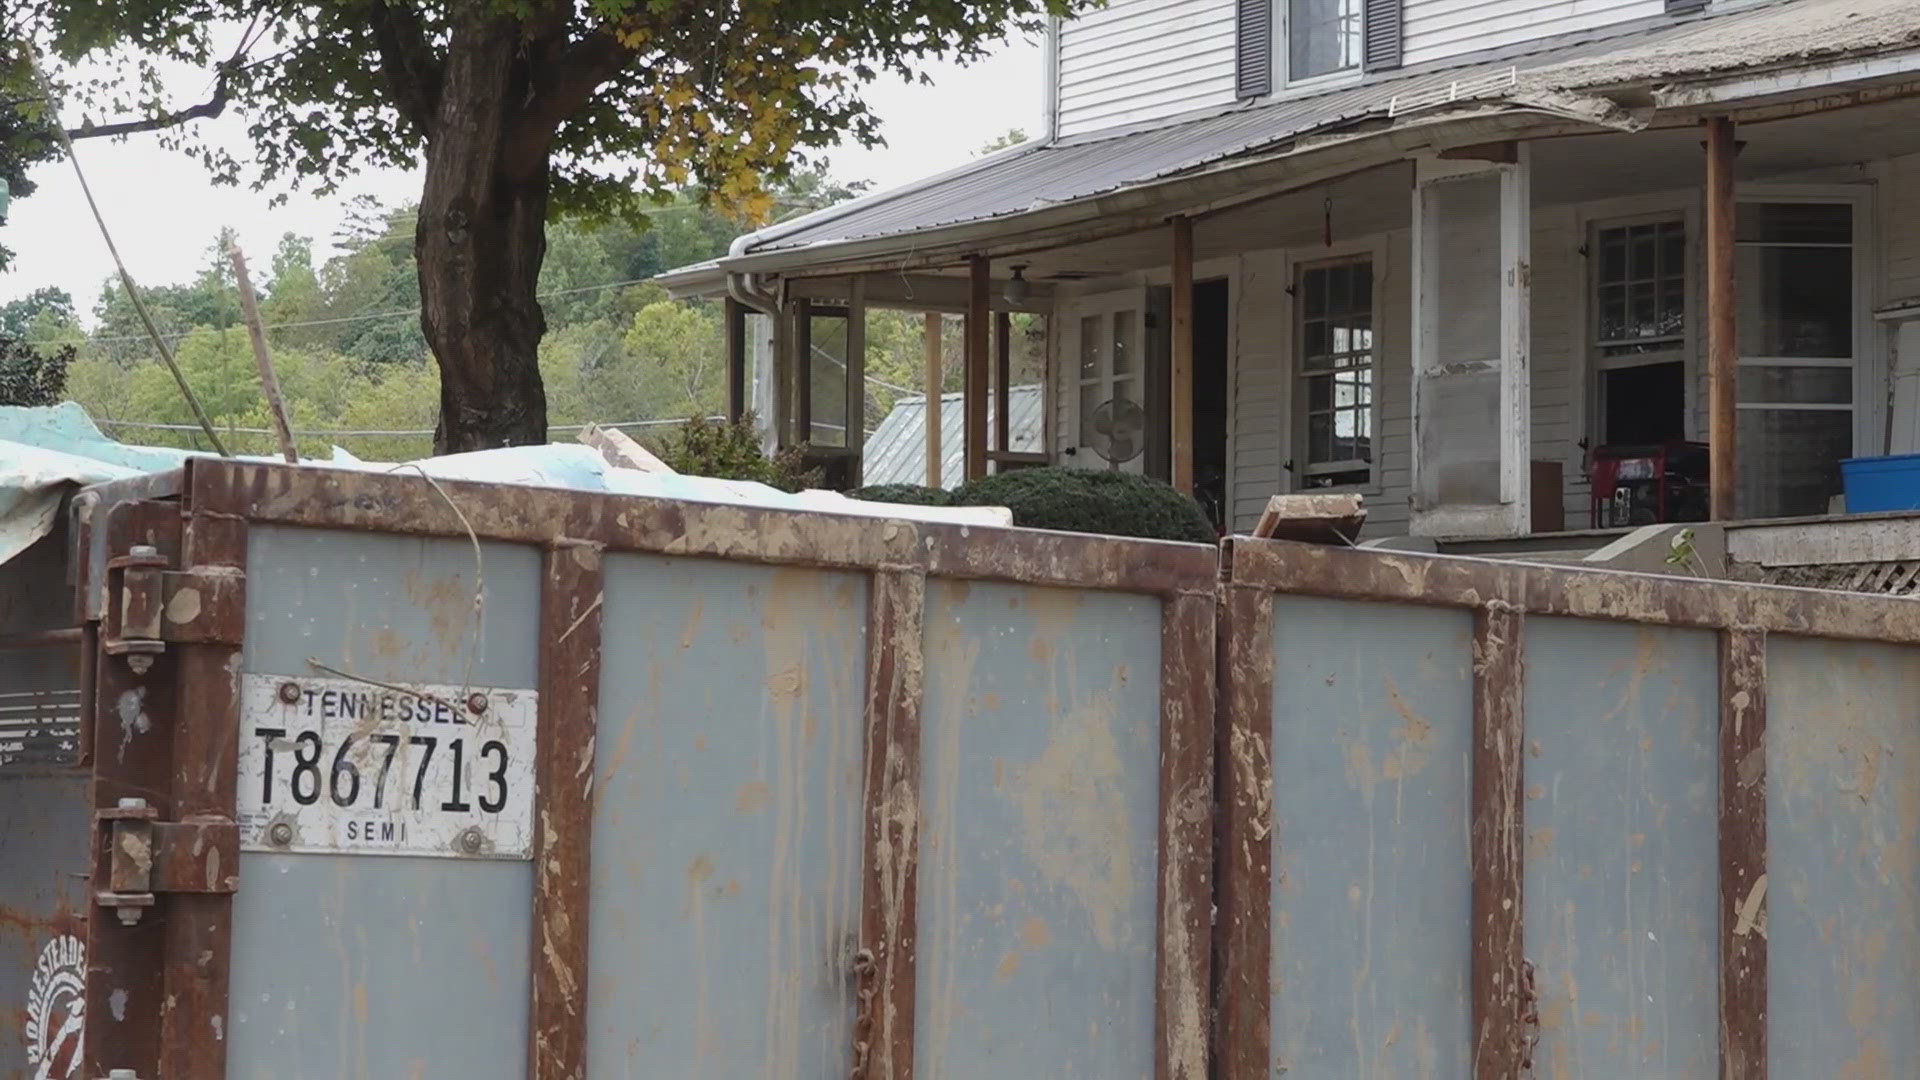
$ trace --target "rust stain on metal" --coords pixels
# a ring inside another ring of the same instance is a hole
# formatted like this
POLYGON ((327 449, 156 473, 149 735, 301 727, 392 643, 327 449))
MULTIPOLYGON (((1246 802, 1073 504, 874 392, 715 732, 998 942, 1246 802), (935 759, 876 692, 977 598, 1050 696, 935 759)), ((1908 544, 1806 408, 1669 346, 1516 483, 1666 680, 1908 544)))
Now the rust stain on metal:
POLYGON ((1725 630, 1720 637, 1719 791, 1720 971, 1721 1025, 1720 1052, 1722 1076, 1764 1080, 1767 1073, 1767 1000, 1768 962, 1764 908, 1768 878, 1766 772, 1767 687, 1766 634, 1750 627, 1725 630))
POLYGON ((924 688, 923 629, 926 579, 914 569, 886 569, 872 575, 868 628, 863 869, 859 962, 855 966, 857 1005, 853 1048, 854 1080, 910 1080, 913 1072, 917 949, 917 883, 920 813, 920 719, 924 688))
POLYGON ((540 616, 541 634, 537 736, 541 750, 535 765, 536 800, 534 925, 528 1077, 534 1080, 581 1080, 586 1073, 589 886, 593 797, 592 780, 602 645, 601 620, 603 589, 600 549, 591 543, 557 542, 544 553, 540 616))
POLYGON ((1522 904, 1524 812, 1522 797, 1524 726, 1522 711, 1524 676, 1522 612, 1495 599, 1476 612, 1472 650, 1473 692, 1473 748, 1471 774, 1472 948, 1470 974, 1474 1075, 1481 1080, 1507 1080, 1520 1075, 1531 1057, 1529 1030, 1537 1031, 1537 1018, 1530 1026, 1526 1018, 1532 1013, 1523 948, 1524 913, 1522 904))
POLYGON ((1177 595, 1163 602, 1161 687, 1159 877, 1157 905, 1160 940, 1157 963, 1155 1076, 1160 1080, 1204 1080, 1209 1074, 1209 1047, 1213 881, 1213 800, 1217 606, 1211 596, 1177 595))
POLYGON ((1215 734, 1218 788, 1216 841, 1214 857, 1218 913, 1213 932, 1213 999, 1215 1022, 1215 1067, 1221 1080, 1269 1080, 1274 1074, 1271 1045, 1273 877, 1272 770, 1270 756, 1274 674, 1273 595, 1263 587, 1229 584, 1219 618, 1218 679, 1221 707, 1215 734))

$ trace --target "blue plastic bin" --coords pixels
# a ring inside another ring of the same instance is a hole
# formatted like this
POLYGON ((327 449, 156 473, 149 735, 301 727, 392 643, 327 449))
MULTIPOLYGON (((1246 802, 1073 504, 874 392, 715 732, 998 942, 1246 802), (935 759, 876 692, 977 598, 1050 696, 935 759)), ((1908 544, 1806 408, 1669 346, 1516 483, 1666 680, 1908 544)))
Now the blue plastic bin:
POLYGON ((1920 510, 1920 454, 1898 455, 1848 459, 1841 462, 1841 468, 1847 513, 1857 513, 1920 510))

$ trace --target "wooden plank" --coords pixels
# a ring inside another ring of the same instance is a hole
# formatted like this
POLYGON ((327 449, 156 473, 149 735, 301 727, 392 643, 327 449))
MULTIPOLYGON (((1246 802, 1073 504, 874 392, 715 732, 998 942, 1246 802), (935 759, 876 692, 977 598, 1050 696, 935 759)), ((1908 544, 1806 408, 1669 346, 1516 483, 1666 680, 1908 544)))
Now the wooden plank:
POLYGON ((600 678, 603 583, 601 547, 592 543, 561 541, 546 549, 540 607, 541 633, 537 735, 540 752, 535 761, 536 826, 533 857, 535 872, 533 915, 528 1076, 534 1080, 582 1080, 586 1075, 590 861, 593 817, 592 775, 600 678))
POLYGON ((729 296, 724 302, 725 338, 726 343, 725 386, 726 416, 730 422, 738 422, 747 411, 748 359, 747 311, 745 306, 729 296))
POLYGON ((1352 493, 1292 494, 1271 496, 1253 531, 1254 538, 1292 540, 1301 542, 1351 545, 1357 539, 1366 517, 1363 497, 1352 493))
POLYGON ((1170 419, 1171 443, 1171 472, 1173 487, 1191 495, 1194 486, 1193 380, 1194 370, 1193 279, 1193 221, 1185 215, 1172 218, 1170 419))
POLYGON ((942 448, 943 375, 942 368, 942 346, 943 316, 936 312, 928 312, 924 317, 925 389, 926 486, 935 489, 944 487, 942 448))
POLYGON ((969 259, 970 287, 970 304, 965 320, 965 376, 963 402, 965 478, 971 481, 987 474, 987 407, 989 363, 989 335, 991 279, 989 262, 985 256, 976 255, 969 259))
POLYGON ((851 486, 858 487, 862 482, 866 413, 866 308, 864 300, 864 279, 856 275, 851 281, 847 307, 845 444, 853 459, 851 486))
POLYGON ((674 474, 674 470, 636 441, 617 429, 590 424, 578 434, 578 441, 597 450, 605 461, 614 467, 650 473, 674 474))
POLYGON ((1768 942, 1766 937, 1767 849, 1766 753, 1767 693, 1766 636, 1763 631, 1741 628, 1723 632, 1720 639, 1720 812, 1719 819, 1721 1076, 1730 1080, 1765 1080, 1767 1073, 1768 942))
POLYGON ((1218 681, 1223 709, 1215 730, 1216 777, 1219 784, 1215 857, 1218 912, 1214 929, 1215 1063, 1220 1080, 1271 1080, 1272 943, 1273 777, 1271 754, 1274 673, 1273 594, 1262 587, 1228 585, 1219 621, 1218 681))
POLYGON ((1216 605, 1209 595, 1183 594, 1166 599, 1163 610, 1161 690, 1162 700, 1157 975, 1155 1076, 1160 1080, 1207 1080, 1212 906, 1213 753, 1216 605))
POLYGON ((858 983, 853 1080, 909 1080, 913 1074, 917 944, 917 890, 920 750, 920 711, 923 698, 922 630, 925 601, 925 574, 917 569, 884 569, 873 574, 869 615, 866 720, 861 948, 854 962, 858 983))
POLYGON ((993 438, 989 450, 1005 453, 1010 449, 1011 316, 1004 312, 995 314, 994 328, 993 421, 993 438))
POLYGON ((1530 993, 1523 949, 1523 738, 1523 613, 1512 606, 1495 600, 1476 611, 1473 642, 1473 750, 1471 766, 1471 813, 1472 910, 1470 979, 1475 1080, 1504 1080, 1528 1074, 1531 1066, 1530 993))
POLYGON ((1737 151, 1732 120, 1724 116, 1704 120, 1706 140, 1706 202, 1707 326, 1710 480, 1710 518, 1717 521, 1732 520, 1736 511, 1737 455, 1737 302, 1735 278, 1735 236, 1736 215, 1734 161, 1737 151))

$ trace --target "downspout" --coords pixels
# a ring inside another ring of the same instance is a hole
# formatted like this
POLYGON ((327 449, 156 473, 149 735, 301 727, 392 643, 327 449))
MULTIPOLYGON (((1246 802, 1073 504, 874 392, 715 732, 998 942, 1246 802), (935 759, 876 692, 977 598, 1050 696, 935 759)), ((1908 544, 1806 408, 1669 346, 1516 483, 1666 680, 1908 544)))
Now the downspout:
MULTIPOLYGON (((767 363, 760 363, 765 335, 754 334, 752 391, 749 396, 756 417, 763 451, 772 454, 778 448, 777 418, 772 415, 771 398, 772 381, 778 361, 779 325, 779 304, 777 296, 763 285, 761 274, 726 272, 727 294, 750 311, 759 313, 773 320, 775 348, 767 351, 767 363)), ((735 239, 729 247, 728 258, 735 258, 745 253, 755 234, 749 233, 735 239)))

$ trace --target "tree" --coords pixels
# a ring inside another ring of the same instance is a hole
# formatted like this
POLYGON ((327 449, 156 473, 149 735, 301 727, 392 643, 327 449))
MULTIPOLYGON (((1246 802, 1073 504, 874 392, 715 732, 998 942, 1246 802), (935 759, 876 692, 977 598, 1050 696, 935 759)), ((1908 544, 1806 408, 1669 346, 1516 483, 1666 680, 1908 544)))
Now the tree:
POLYGON ((67 291, 58 287, 47 286, 38 289, 24 297, 0 304, 0 336, 32 340, 42 336, 38 331, 72 326, 76 321, 73 299, 67 291))
MULTIPOLYGON (((260 183, 313 181, 323 190, 357 170, 425 164, 414 234, 422 329, 442 371, 438 448, 453 451, 544 440, 547 410, 536 357, 546 321, 536 296, 550 215, 568 211, 603 217, 635 213, 693 180, 710 199, 753 220, 772 210, 767 184, 789 176, 809 151, 850 139, 873 146, 881 135, 862 90, 884 72, 915 78, 934 57, 976 58, 1010 30, 1037 31, 1045 14, 1069 14, 1091 0, 907 0, 886 4, 824 0, 313 0, 297 5, 262 5, 252 0, 37 0, 24 15, 27 30, 65 64, 118 58, 123 77, 109 88, 69 82, 88 114, 78 136, 170 129, 234 106, 248 112, 260 183), (210 68, 211 96, 189 107, 166 99, 159 62, 210 68), (127 93, 139 99, 138 116, 93 116, 127 93)), ((198 148, 217 179, 236 180, 240 165, 214 150, 198 148)))
POLYGON ((44 352, 29 345, 0 335, 0 406, 44 406, 58 404, 63 398, 67 381, 68 368, 75 356, 75 350, 68 345, 44 352))

